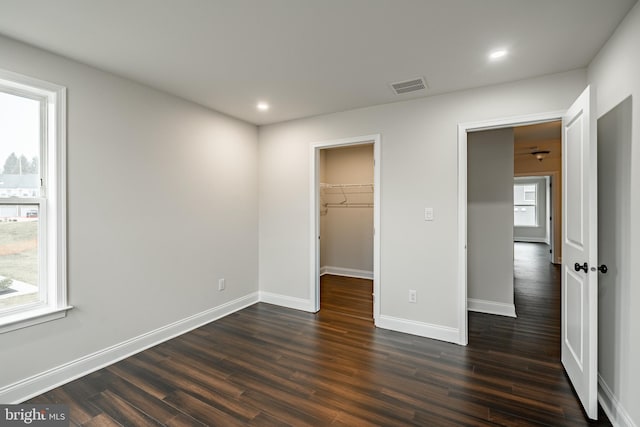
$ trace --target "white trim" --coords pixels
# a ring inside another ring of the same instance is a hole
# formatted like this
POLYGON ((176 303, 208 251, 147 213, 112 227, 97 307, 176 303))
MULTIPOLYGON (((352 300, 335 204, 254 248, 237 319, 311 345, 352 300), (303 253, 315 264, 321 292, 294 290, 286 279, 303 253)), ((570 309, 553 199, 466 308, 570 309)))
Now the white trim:
POLYGON ((468 339, 467 281, 467 132, 496 129, 546 122, 563 119, 564 111, 550 112, 475 122, 462 123, 458 125, 458 275, 458 302, 459 336, 456 342, 462 345, 467 345, 468 339))
POLYGON ((319 225, 319 149, 369 144, 373 144, 374 152, 374 202, 373 213, 374 217, 373 260, 373 291, 374 297, 373 312, 374 320, 380 316, 380 237, 381 233, 380 220, 381 168, 381 134, 374 134, 312 143, 310 147, 310 165, 309 192, 310 196, 309 233, 310 248, 309 289, 311 312, 317 312, 320 308, 320 287, 319 283, 320 271, 319 225))
POLYGON ((376 326, 381 328, 390 330, 448 342, 454 343, 458 343, 459 335, 459 330, 455 328, 415 321, 407 319, 398 318, 390 316, 382 315, 374 322, 376 326))
POLYGON ((467 163, 467 130, 470 128, 465 125, 459 124, 458 127, 458 276, 458 309, 459 331, 458 344, 463 345, 468 345, 468 321, 467 298, 467 202, 467 174, 468 170, 467 163))
POLYGON ((327 274, 340 276, 347 277, 359 278, 364 279, 368 279, 372 280, 374 277, 373 271, 369 271, 356 269, 347 268, 330 266, 324 266, 320 268, 320 276, 327 274))
POLYGON ((637 427, 630 415, 625 409, 620 402, 603 378, 598 374, 598 382, 599 386, 598 395, 598 400, 607 416, 614 427, 637 427))
POLYGON ((504 316, 513 317, 513 318, 517 317, 514 304, 503 303, 491 301, 468 298, 467 303, 468 301, 467 307, 468 311, 471 311, 504 316))
POLYGON ((183 319, 98 351, 7 386, 0 388, 0 402, 12 404, 19 403, 112 364, 147 349, 254 304, 258 301, 258 291, 245 296, 183 319))
POLYGON ((298 298, 279 294, 269 293, 271 292, 259 291, 259 301, 284 307, 303 311, 312 312, 312 313, 317 312, 311 300, 298 298))
POLYGON ((68 311, 74 307, 70 306, 52 309, 48 307, 44 307, 27 311, 21 311, 18 313, 8 316, 3 316, 2 323, 0 326, 0 334, 38 324, 58 319, 65 317, 68 311))
MULTIPOLYGON (((55 204, 49 214, 50 226, 55 226, 54 230, 55 236, 49 244, 55 251, 55 258, 50 262, 55 263, 55 270, 49 269, 50 277, 55 277, 55 286, 57 287, 58 305, 66 306, 68 301, 67 270, 67 125, 66 88, 61 87, 57 92, 55 109, 56 113, 55 129, 56 139, 55 151, 49 154, 49 162, 55 162, 55 176, 51 176, 49 180, 55 179, 55 186, 49 184, 49 188, 54 187, 55 192, 50 195, 50 201, 55 199, 55 204), (55 155, 55 159, 51 159, 55 155)), ((53 255, 51 250, 48 255, 53 255)))
POLYGON ((46 96, 50 92, 58 92, 61 88, 65 89, 63 86, 43 80, 10 71, 4 69, 0 69, 0 79, 8 81, 3 83, 3 84, 14 89, 22 92, 33 93, 34 89, 42 95, 46 96))

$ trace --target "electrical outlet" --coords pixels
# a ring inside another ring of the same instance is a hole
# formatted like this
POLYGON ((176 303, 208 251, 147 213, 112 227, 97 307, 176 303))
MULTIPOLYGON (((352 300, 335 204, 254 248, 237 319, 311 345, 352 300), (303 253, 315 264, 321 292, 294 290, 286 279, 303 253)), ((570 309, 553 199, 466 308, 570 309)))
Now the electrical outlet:
POLYGON ((434 219, 434 212, 433 208, 425 208, 424 213, 424 217, 425 221, 433 221, 434 219))
POLYGON ((222 291, 225 290, 226 286, 226 283, 224 278, 220 278, 218 282, 218 291, 222 291))
POLYGON ((415 290, 409 290, 409 302, 412 303, 416 303, 417 301, 417 291, 415 290))

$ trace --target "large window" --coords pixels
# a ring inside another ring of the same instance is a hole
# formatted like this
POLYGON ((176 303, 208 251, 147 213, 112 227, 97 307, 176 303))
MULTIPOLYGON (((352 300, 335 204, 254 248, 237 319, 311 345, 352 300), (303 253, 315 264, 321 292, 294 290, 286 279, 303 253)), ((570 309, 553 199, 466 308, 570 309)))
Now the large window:
POLYGON ((538 226, 537 219, 537 184, 520 184, 516 183, 514 186, 514 226, 529 227, 534 227, 538 226))
POLYGON ((65 316, 68 309, 66 298, 66 286, 65 147, 65 89, 60 86, 0 70, 0 333, 65 316))

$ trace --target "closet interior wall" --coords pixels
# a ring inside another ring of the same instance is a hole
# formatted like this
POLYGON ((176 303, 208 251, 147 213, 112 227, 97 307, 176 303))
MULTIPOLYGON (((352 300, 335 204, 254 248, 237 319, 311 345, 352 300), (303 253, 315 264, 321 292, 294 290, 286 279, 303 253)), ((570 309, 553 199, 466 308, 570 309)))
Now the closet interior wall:
POLYGON ((334 274, 357 277, 373 278, 373 160, 373 144, 353 146, 325 149, 320 151, 320 258, 321 274, 334 274))

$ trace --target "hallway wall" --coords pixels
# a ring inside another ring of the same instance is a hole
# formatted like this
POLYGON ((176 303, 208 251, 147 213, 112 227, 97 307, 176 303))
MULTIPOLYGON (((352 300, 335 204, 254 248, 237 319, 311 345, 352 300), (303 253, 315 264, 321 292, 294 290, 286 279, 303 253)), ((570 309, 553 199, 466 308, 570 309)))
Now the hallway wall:
POLYGON ((515 317, 513 278, 513 243, 514 239, 513 180, 514 157, 513 128, 468 133, 467 168, 467 270, 468 310, 478 311, 515 317))

